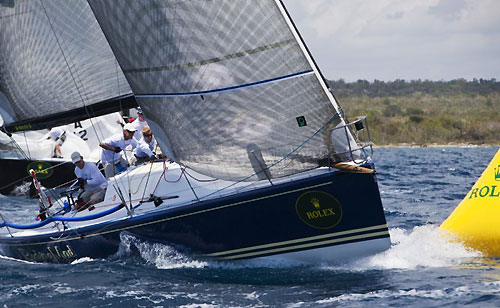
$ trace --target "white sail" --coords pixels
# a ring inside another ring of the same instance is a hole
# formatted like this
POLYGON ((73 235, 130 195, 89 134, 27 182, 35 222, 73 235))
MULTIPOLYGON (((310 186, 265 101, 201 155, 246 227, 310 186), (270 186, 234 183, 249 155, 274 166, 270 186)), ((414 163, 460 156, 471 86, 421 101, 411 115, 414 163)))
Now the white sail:
POLYGON ((144 1, 124 2, 116 1, 90 0, 89 2, 104 33, 163 150, 176 160, 204 174, 223 179, 258 179, 247 176, 267 168, 268 176, 277 177, 289 175, 316 167, 329 156, 332 149, 340 153, 348 151, 348 141, 332 145, 329 129, 344 122, 339 108, 328 90, 280 3, 272 0, 204 1, 144 1))
POLYGON ((41 0, 39 1, 0 1, 0 87, 0 112, 10 131, 32 130, 52 127, 103 114, 120 110, 121 100, 131 97, 131 90, 98 24, 87 2, 82 0, 41 0))

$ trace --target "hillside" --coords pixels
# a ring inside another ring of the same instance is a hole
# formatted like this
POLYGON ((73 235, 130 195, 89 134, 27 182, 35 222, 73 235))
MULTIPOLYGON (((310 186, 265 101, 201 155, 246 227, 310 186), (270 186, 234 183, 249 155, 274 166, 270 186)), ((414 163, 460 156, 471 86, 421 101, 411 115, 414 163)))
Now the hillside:
POLYGON ((409 81, 399 80, 392 82, 370 82, 362 80, 352 83, 346 83, 341 80, 328 82, 348 118, 353 119, 361 115, 367 115, 373 142, 377 145, 409 144, 414 145, 445 144, 500 144, 500 83, 495 80, 482 80, 466 81, 461 79, 447 82, 419 81, 409 81))

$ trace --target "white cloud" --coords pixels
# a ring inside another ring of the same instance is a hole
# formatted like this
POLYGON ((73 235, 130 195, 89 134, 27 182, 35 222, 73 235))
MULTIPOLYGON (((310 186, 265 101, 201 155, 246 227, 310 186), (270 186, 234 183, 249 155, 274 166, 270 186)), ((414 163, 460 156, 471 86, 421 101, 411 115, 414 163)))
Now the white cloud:
POLYGON ((415 79, 448 80, 456 78, 500 78, 500 1, 495 0, 339 0, 284 0, 285 4, 326 78, 335 79, 343 78, 349 81, 360 79, 368 79, 393 80, 399 78, 410 80, 415 79))

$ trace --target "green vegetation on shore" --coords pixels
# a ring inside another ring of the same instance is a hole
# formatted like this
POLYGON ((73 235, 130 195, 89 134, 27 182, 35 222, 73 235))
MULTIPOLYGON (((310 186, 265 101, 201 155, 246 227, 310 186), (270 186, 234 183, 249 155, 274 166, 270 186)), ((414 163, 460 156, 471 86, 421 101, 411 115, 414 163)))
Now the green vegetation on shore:
POLYGON ((411 145, 446 144, 500 144, 500 83, 495 80, 479 80, 467 81, 461 79, 446 82, 442 81, 411 81, 397 80, 393 82, 384 82, 380 81, 370 82, 362 80, 352 83, 347 83, 341 80, 327 82, 350 120, 362 115, 367 115, 369 127, 373 142, 377 145, 406 144, 411 145))

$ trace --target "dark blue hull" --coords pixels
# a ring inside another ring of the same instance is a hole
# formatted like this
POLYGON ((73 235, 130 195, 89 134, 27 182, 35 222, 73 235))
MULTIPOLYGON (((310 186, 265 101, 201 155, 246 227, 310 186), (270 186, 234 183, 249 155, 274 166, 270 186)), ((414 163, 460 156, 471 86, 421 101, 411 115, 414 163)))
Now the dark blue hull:
POLYGON ((30 160, 8 159, 0 159, 0 170, 2 170, 2 175, 0 178, 0 193, 6 195, 11 193, 15 187, 32 181, 32 178, 29 172, 30 169, 37 171, 37 177, 42 185, 47 188, 52 188, 71 184, 71 181, 75 180, 74 170, 74 166, 71 162, 67 162, 44 160, 30 160))
POLYGON ((74 231, 68 231, 46 235, 36 235, 25 237, 0 237, 0 251, 3 255, 31 261, 66 263, 82 257, 104 258, 118 252, 121 232, 128 232, 140 238, 150 241, 160 242, 186 249, 196 256, 223 259, 243 259, 295 252, 352 243, 357 243, 379 239, 386 239, 384 249, 390 244, 388 231, 379 193, 375 174, 342 172, 337 171, 289 183, 278 185, 217 199, 199 202, 175 208, 169 208, 111 223, 103 223, 90 227, 78 229, 78 234, 74 231))

